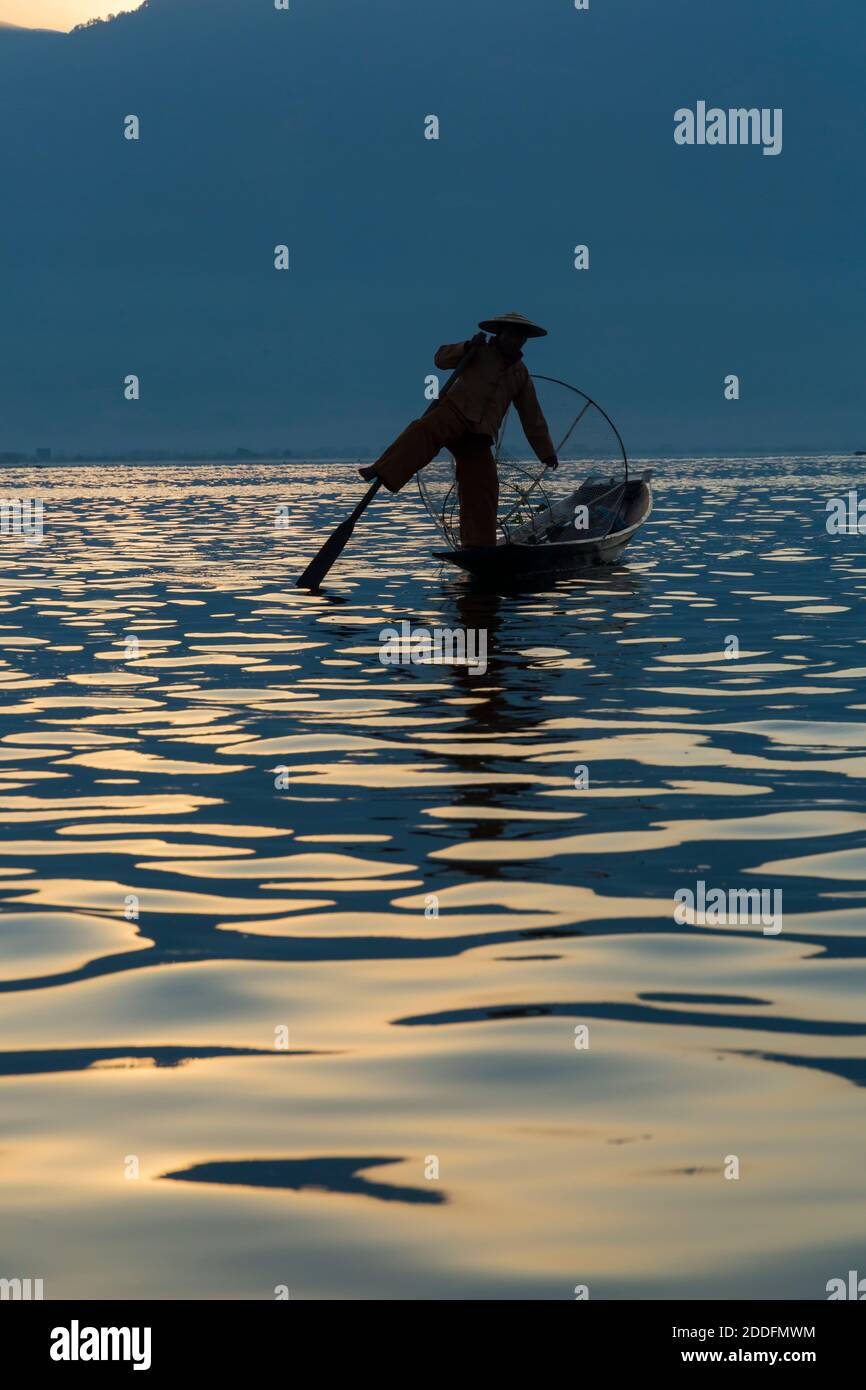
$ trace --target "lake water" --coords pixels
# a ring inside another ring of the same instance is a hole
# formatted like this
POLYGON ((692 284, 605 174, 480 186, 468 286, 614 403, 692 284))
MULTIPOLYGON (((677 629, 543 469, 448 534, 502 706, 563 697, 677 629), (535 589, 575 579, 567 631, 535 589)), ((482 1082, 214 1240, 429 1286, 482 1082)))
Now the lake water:
POLYGON ((485 594, 429 557, 437 538, 414 493, 376 500, 322 595, 298 592, 293 579, 362 489, 348 463, 7 468, 3 494, 44 500, 44 540, 0 537, 2 740, 0 1187, 3 1277, 43 1277, 46 1298, 272 1299, 279 1287, 302 1299, 570 1298, 584 1284, 593 1298, 824 1298, 827 1280, 863 1268, 866 883, 866 557, 862 535, 827 535, 825 502, 863 480, 860 459, 655 460, 655 511, 618 568, 512 595, 485 594), (487 671, 451 665, 382 665, 379 631, 401 621, 487 632, 487 671), (784 923, 675 921, 675 893, 779 889, 784 923))

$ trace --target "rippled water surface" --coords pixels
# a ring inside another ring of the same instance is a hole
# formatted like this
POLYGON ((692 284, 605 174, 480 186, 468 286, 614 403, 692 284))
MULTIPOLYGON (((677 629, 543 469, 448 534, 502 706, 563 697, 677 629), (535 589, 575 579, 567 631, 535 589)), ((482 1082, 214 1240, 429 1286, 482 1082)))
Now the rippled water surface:
POLYGON ((46 1297, 272 1298, 281 1285, 295 1298, 572 1298, 579 1283, 595 1298, 824 1298, 826 1280, 862 1267, 866 776, 865 540, 826 534, 825 501, 858 483, 854 458, 656 461, 656 510, 617 568, 515 594, 485 594, 429 557, 437 539, 414 494, 375 502, 322 595, 296 591, 293 579, 362 488, 349 464, 64 467, 6 470, 3 495, 44 499, 44 541, 0 537, 3 714, 0 797, 4 817, 0 1162, 4 1276, 44 1277, 46 1297), (487 631, 488 668, 381 664, 379 630, 399 622, 487 631), (673 894, 702 880, 709 888, 782 890, 784 928, 774 936, 756 924, 676 924, 673 894))

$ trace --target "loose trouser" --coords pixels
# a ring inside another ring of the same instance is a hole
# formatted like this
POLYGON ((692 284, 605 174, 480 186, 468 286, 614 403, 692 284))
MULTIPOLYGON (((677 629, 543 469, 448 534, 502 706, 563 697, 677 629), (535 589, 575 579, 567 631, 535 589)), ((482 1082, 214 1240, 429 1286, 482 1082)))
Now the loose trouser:
POLYGON ((390 491, 397 492, 422 468, 433 460, 443 447, 449 449, 455 457, 460 513, 460 539, 463 546, 492 546, 496 544, 496 523, 499 489, 497 470, 490 436, 470 432, 462 416, 444 399, 433 409, 411 423, 388 447, 373 466, 390 491))

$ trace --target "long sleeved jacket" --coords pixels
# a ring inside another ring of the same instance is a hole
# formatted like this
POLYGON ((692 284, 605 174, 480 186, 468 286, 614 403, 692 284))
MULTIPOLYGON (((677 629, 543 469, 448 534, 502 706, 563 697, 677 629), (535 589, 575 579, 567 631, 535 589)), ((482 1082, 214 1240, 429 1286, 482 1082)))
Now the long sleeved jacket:
MULTIPOLYGON (((532 380, 522 358, 514 360, 507 358, 491 343, 480 346, 474 359, 449 390, 447 398, 460 413, 473 431, 496 437, 509 404, 513 401, 527 439, 537 456, 543 460, 555 453, 548 426, 538 401, 532 380)), ((468 342, 440 346, 434 357, 435 365, 442 369, 454 369, 468 350, 468 342)))

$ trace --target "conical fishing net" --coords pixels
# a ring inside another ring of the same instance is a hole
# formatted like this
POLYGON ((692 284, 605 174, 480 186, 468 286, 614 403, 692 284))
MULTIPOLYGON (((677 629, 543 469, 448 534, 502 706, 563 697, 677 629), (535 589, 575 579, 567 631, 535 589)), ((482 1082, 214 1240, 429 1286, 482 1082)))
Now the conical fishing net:
MULTIPOLYGON (((626 492, 628 465, 624 447, 615 426, 599 405, 575 387, 552 378, 535 374, 532 379, 561 463, 557 469, 547 469, 536 459, 524 437, 517 412, 513 404, 506 413, 495 447, 500 488, 497 522, 497 543, 542 544, 565 540, 594 539, 614 532, 626 492)), ((454 459, 448 452, 417 474, 419 489, 428 512, 451 549, 460 548, 458 492, 454 459)))

